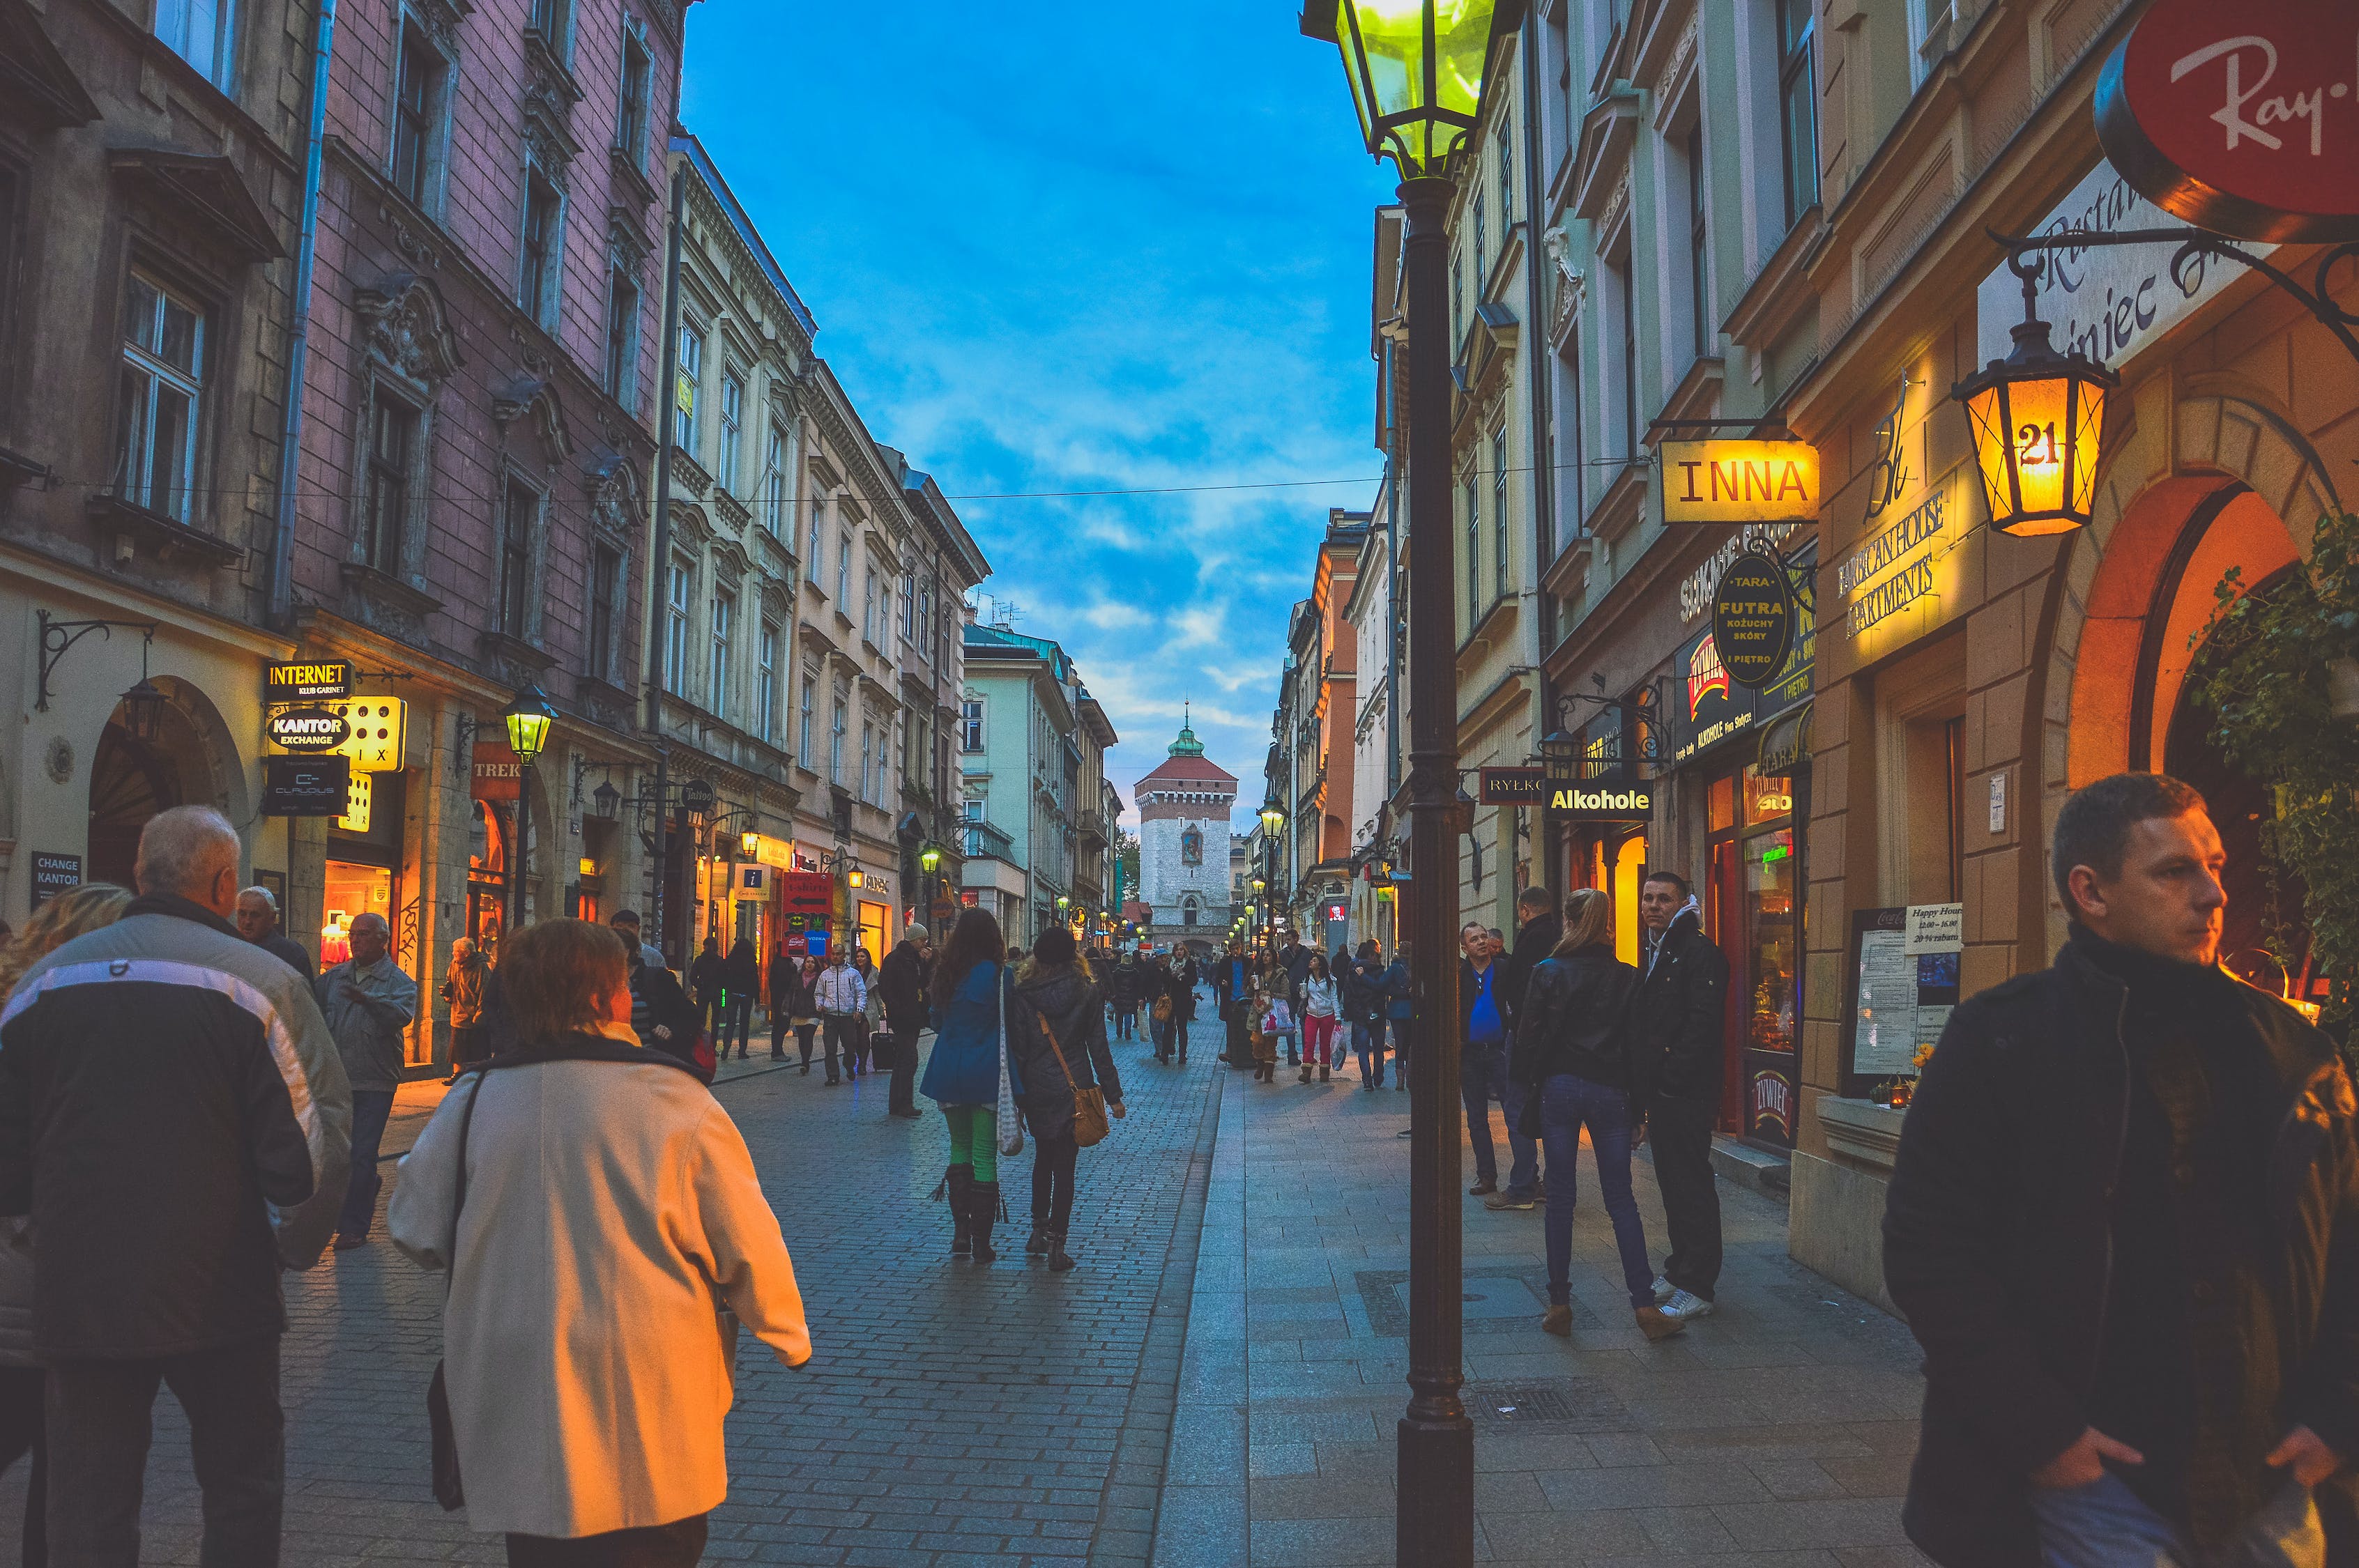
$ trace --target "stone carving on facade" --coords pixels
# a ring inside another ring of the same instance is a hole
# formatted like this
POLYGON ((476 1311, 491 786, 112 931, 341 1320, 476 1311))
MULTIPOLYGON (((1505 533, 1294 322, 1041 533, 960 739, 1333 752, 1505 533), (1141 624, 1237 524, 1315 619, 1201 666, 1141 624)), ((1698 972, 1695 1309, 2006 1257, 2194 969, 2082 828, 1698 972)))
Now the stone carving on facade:
POLYGON ((734 589, 752 571, 752 563, 744 550, 734 539, 723 537, 714 540, 711 549, 711 558, 716 574, 724 584, 734 589))
POLYGON ((1553 265, 1553 306, 1550 321, 1551 337, 1560 343, 1578 317, 1585 297, 1586 276, 1571 263, 1572 235, 1561 225, 1546 230, 1542 242, 1553 265))
POLYGON ((626 549, 641 526, 644 514, 644 491, 636 468, 629 459, 615 451, 595 471, 589 485, 590 520, 594 532, 610 543, 626 549))
POLYGON ((675 546, 692 552, 701 552, 712 546, 717 535, 701 505, 677 503, 670 508, 675 546))
POLYGON ((430 389, 437 387, 463 363, 440 291, 431 280, 411 275, 397 275, 381 284, 358 289, 354 304, 362 320, 365 351, 376 362, 416 384, 430 389))
POLYGON ((491 403, 494 418, 503 428, 527 419, 540 438, 552 468, 571 454, 572 444, 553 384, 548 379, 524 378, 513 383, 506 390, 495 394, 491 403))
POLYGON ((1695 59, 1699 38, 1700 12, 1691 12, 1683 30, 1674 48, 1669 65, 1660 80, 1668 86, 1675 87, 1695 59))
POLYGON ((458 47, 458 37, 461 25, 473 11, 473 0, 413 0, 408 9, 446 54, 454 54, 458 47))
POLYGON ((1601 211, 1593 232, 1600 235, 1610 235, 1622 221, 1627 210, 1629 200, 1629 173, 1625 167, 1601 211))

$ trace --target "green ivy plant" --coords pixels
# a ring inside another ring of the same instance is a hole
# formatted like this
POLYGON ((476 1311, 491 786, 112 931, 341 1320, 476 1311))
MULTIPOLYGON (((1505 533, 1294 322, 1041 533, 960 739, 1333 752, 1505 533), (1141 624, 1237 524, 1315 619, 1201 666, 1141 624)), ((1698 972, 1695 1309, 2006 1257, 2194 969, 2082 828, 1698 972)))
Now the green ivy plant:
POLYGON ((2303 891, 2298 913, 2276 900, 2267 943, 2273 957, 2291 970, 2301 962, 2300 925, 2307 925, 2313 971, 2331 983, 2321 1021, 2340 1037, 2348 1037, 2354 973, 2359 971, 2359 720, 2335 716, 2337 687, 2359 692, 2359 517, 2342 513, 2321 517, 2310 562, 2262 593, 2248 592, 2239 568, 2230 568, 2215 589, 2219 606, 2199 640, 2206 645, 2190 678, 2192 697, 2212 713, 2212 741, 2234 765, 2271 792, 2275 814, 2260 827, 2272 892, 2297 878, 2303 891))

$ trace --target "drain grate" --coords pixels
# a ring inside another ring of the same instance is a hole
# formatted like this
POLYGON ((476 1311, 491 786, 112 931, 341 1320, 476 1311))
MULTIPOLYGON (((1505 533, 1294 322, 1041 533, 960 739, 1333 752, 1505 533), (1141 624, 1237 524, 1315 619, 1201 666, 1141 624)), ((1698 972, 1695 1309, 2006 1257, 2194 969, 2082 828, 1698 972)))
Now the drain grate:
POLYGON ((1629 1430, 1633 1424, 1625 1409, 1612 1390, 1597 1379, 1566 1377, 1508 1381, 1471 1383, 1462 1391, 1462 1403, 1477 1425, 1498 1430, 1533 1430, 1563 1433, 1590 1433, 1629 1430))

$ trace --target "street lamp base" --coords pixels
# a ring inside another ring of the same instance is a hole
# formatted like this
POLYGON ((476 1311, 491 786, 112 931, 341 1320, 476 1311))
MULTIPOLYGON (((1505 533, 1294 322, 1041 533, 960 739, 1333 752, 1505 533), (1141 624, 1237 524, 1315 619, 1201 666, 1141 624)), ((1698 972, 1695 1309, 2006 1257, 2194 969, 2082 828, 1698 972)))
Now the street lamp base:
POLYGON ((1473 1558, 1474 1471, 1474 1444, 1472 1422, 1462 1413, 1432 1419, 1402 1416, 1397 1430, 1397 1484, 1403 1497, 1416 1496, 1428 1505, 1397 1511, 1397 1563, 1399 1568, 1471 1568, 1473 1558))

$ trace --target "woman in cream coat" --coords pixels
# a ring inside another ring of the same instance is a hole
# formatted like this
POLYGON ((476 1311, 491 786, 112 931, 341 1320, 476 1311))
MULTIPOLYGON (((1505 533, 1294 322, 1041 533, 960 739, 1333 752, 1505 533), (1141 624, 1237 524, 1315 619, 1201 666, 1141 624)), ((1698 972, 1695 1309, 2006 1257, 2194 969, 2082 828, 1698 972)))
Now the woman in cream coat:
POLYGON ((791 1262, 740 1132, 704 1085, 675 1058, 640 1047, 632 1033, 624 949, 603 925, 557 919, 511 935, 501 972, 519 1044, 480 1066, 448 1095, 403 1162, 387 1224, 396 1246, 422 1267, 440 1272, 457 1256, 444 1315, 446 1374, 457 1455, 472 1526, 506 1534, 512 1566, 629 1563, 636 1568, 691 1568, 703 1552, 707 1513, 727 1495, 723 1421, 733 1401, 731 1313, 788 1367, 808 1361, 811 1349, 791 1262))

